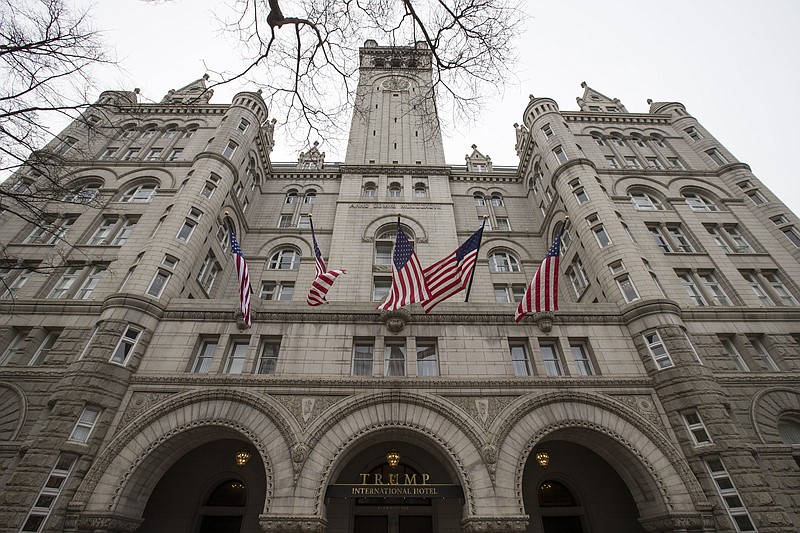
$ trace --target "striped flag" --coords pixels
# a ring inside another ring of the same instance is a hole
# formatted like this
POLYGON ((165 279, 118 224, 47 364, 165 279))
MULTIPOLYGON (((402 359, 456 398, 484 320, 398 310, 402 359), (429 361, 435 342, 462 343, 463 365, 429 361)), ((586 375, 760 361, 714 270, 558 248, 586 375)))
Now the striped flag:
POLYGON ((430 294, 430 298, 423 301, 422 306, 427 315, 435 306, 466 288, 473 272, 484 228, 482 226, 452 253, 443 259, 426 268, 423 272, 430 294))
POLYGON ((553 311, 558 310, 558 292, 559 260, 561 241, 565 225, 564 224, 554 240, 545 257, 535 274, 524 295, 515 314, 515 321, 520 322, 525 315, 531 312, 553 311))
POLYGON ((236 267, 239 284, 240 307, 244 322, 248 328, 251 324, 251 288, 248 268, 240 247, 231 228, 229 228, 233 255, 236 267))
POLYGON ((395 310, 415 302, 420 302, 431 299, 420 262, 398 220, 398 226, 393 254, 392 277, 392 285, 387 298, 377 309, 386 310, 395 310))
POLYGON ((346 270, 335 270, 327 271, 322 255, 317 243, 314 230, 312 224, 312 237, 315 256, 316 273, 307 297, 307 304, 310 306, 317 306, 329 303, 326 299, 326 295, 339 275, 346 273, 346 270))

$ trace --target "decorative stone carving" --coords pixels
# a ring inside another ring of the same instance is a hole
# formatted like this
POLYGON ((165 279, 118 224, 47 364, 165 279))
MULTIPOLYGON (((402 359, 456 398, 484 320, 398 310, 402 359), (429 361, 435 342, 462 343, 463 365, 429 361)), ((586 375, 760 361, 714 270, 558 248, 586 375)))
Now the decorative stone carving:
POLYGON ((108 513, 79 513, 77 514, 68 514, 65 523, 65 530, 72 530, 80 532, 105 533, 131 533, 135 531, 140 527, 144 520, 143 518, 123 517, 118 516, 108 513))
POLYGON ((410 82, 407 80, 399 77, 393 76, 387 80, 382 83, 382 89, 390 91, 408 91, 410 88, 410 82))
POLYGON ((656 517, 640 519, 640 523, 645 530, 651 532, 676 532, 690 530, 695 531, 710 531, 714 529, 714 519, 712 513, 704 514, 694 513, 690 514, 676 514, 664 515, 656 517))
POLYGON ((651 396, 649 395, 622 394, 618 395, 608 395, 619 401, 661 429, 665 429, 662 419, 651 396))
POLYGON ((402 308, 397 310, 387 311, 382 311, 380 315, 381 319, 392 334, 397 334, 403 330, 406 324, 410 321, 412 317, 411 313, 406 309, 402 308))
POLYGON ((486 429, 489 427, 499 414, 516 396, 495 396, 479 398, 460 396, 445 396, 446 399, 461 408, 486 429))
POLYGON ((462 520, 461 524, 465 533, 511 533, 524 532, 527 528, 529 522, 529 518, 526 514, 521 516, 506 516, 484 517, 469 517, 462 520))
POLYGON ((294 417, 303 429, 307 428, 320 414, 334 404, 342 400, 341 396, 327 396, 305 397, 294 395, 272 395, 272 397, 282 404, 294 417))
POLYGON ((123 428, 142 413, 151 408, 151 407, 173 395, 173 393, 169 393, 148 391, 142 391, 140 392, 134 392, 131 396, 130 400, 127 405, 120 420, 119 428, 123 428))
POLYGON ((553 312, 548 311, 546 312, 535 313, 534 318, 535 323, 542 332, 547 333, 551 332, 553 323, 553 312))
POLYGON ((259 518, 260 526, 265 533, 323 533, 327 525, 327 521, 323 518, 314 516, 303 517, 289 516, 277 516, 261 515, 259 518))

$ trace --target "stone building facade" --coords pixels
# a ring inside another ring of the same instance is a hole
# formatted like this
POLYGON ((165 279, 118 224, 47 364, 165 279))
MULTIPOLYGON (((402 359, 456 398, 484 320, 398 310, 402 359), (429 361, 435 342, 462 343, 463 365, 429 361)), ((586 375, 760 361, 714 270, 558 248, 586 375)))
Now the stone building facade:
MULTIPOLYGON (((647 113, 634 113, 585 84, 578 111, 562 111, 552 99, 532 96, 516 129, 517 167, 497 166, 474 146, 463 165, 446 165, 430 88, 431 52, 424 47, 383 47, 369 40, 361 50, 361 76, 345 162, 331 164, 314 144, 293 163, 271 162, 274 124, 259 93, 242 92, 229 104, 211 104, 204 78, 169 94, 159 103, 140 103, 136 92, 110 91, 43 151, 61 156, 74 193, 47 206, 46 223, 19 220, 10 209, 0 214, 3 251, 0 338, 0 532, 438 532, 787 532, 800 530, 800 220, 678 102, 651 102, 647 113), (426 315, 418 305, 388 314, 374 310, 391 286, 391 253, 398 212, 424 266, 446 256, 487 220, 468 304, 458 295, 426 315), (560 311, 513 321, 517 301, 567 215, 561 260, 560 311), (304 299, 315 273, 309 215, 329 268, 347 268, 329 294, 330 305, 309 308, 304 299), (227 228, 233 229, 248 261, 253 293, 253 326, 243 325, 227 228)), ((5 184, 8 191, 36 191, 42 178, 24 169, 5 184)))

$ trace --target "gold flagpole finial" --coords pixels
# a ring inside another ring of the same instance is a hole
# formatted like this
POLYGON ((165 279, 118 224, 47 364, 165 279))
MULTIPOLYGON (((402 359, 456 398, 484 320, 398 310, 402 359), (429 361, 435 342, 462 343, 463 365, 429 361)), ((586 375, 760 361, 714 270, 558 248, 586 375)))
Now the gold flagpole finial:
POLYGON ((312 216, 314 215, 310 212, 306 215, 310 218, 314 217, 312 216))
POLYGON ((486 220, 490 219, 489 218, 489 216, 487 215, 483 215, 483 219, 486 220))
POLYGON ((227 211, 224 211, 224 216, 227 216, 225 217, 229 216, 229 211, 225 210, 227 211))

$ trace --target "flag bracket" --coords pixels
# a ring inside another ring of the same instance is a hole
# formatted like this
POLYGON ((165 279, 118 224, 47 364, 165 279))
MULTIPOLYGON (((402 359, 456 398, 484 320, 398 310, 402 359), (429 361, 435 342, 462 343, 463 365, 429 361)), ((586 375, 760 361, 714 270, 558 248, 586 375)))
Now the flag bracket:
POLYGON ((539 312, 534 314, 533 319, 538 328, 544 333, 550 333, 553 325, 554 313, 550 311, 543 312, 539 312))
POLYGON ((240 308, 234 312, 234 316, 237 326, 240 331, 244 331, 250 327, 245 322, 244 316, 240 308))
POLYGON ((396 334, 402 331, 406 325, 411 321, 412 316, 411 312, 404 308, 399 308, 395 310, 385 310, 381 311, 380 316, 381 321, 383 322, 392 334, 396 334))

